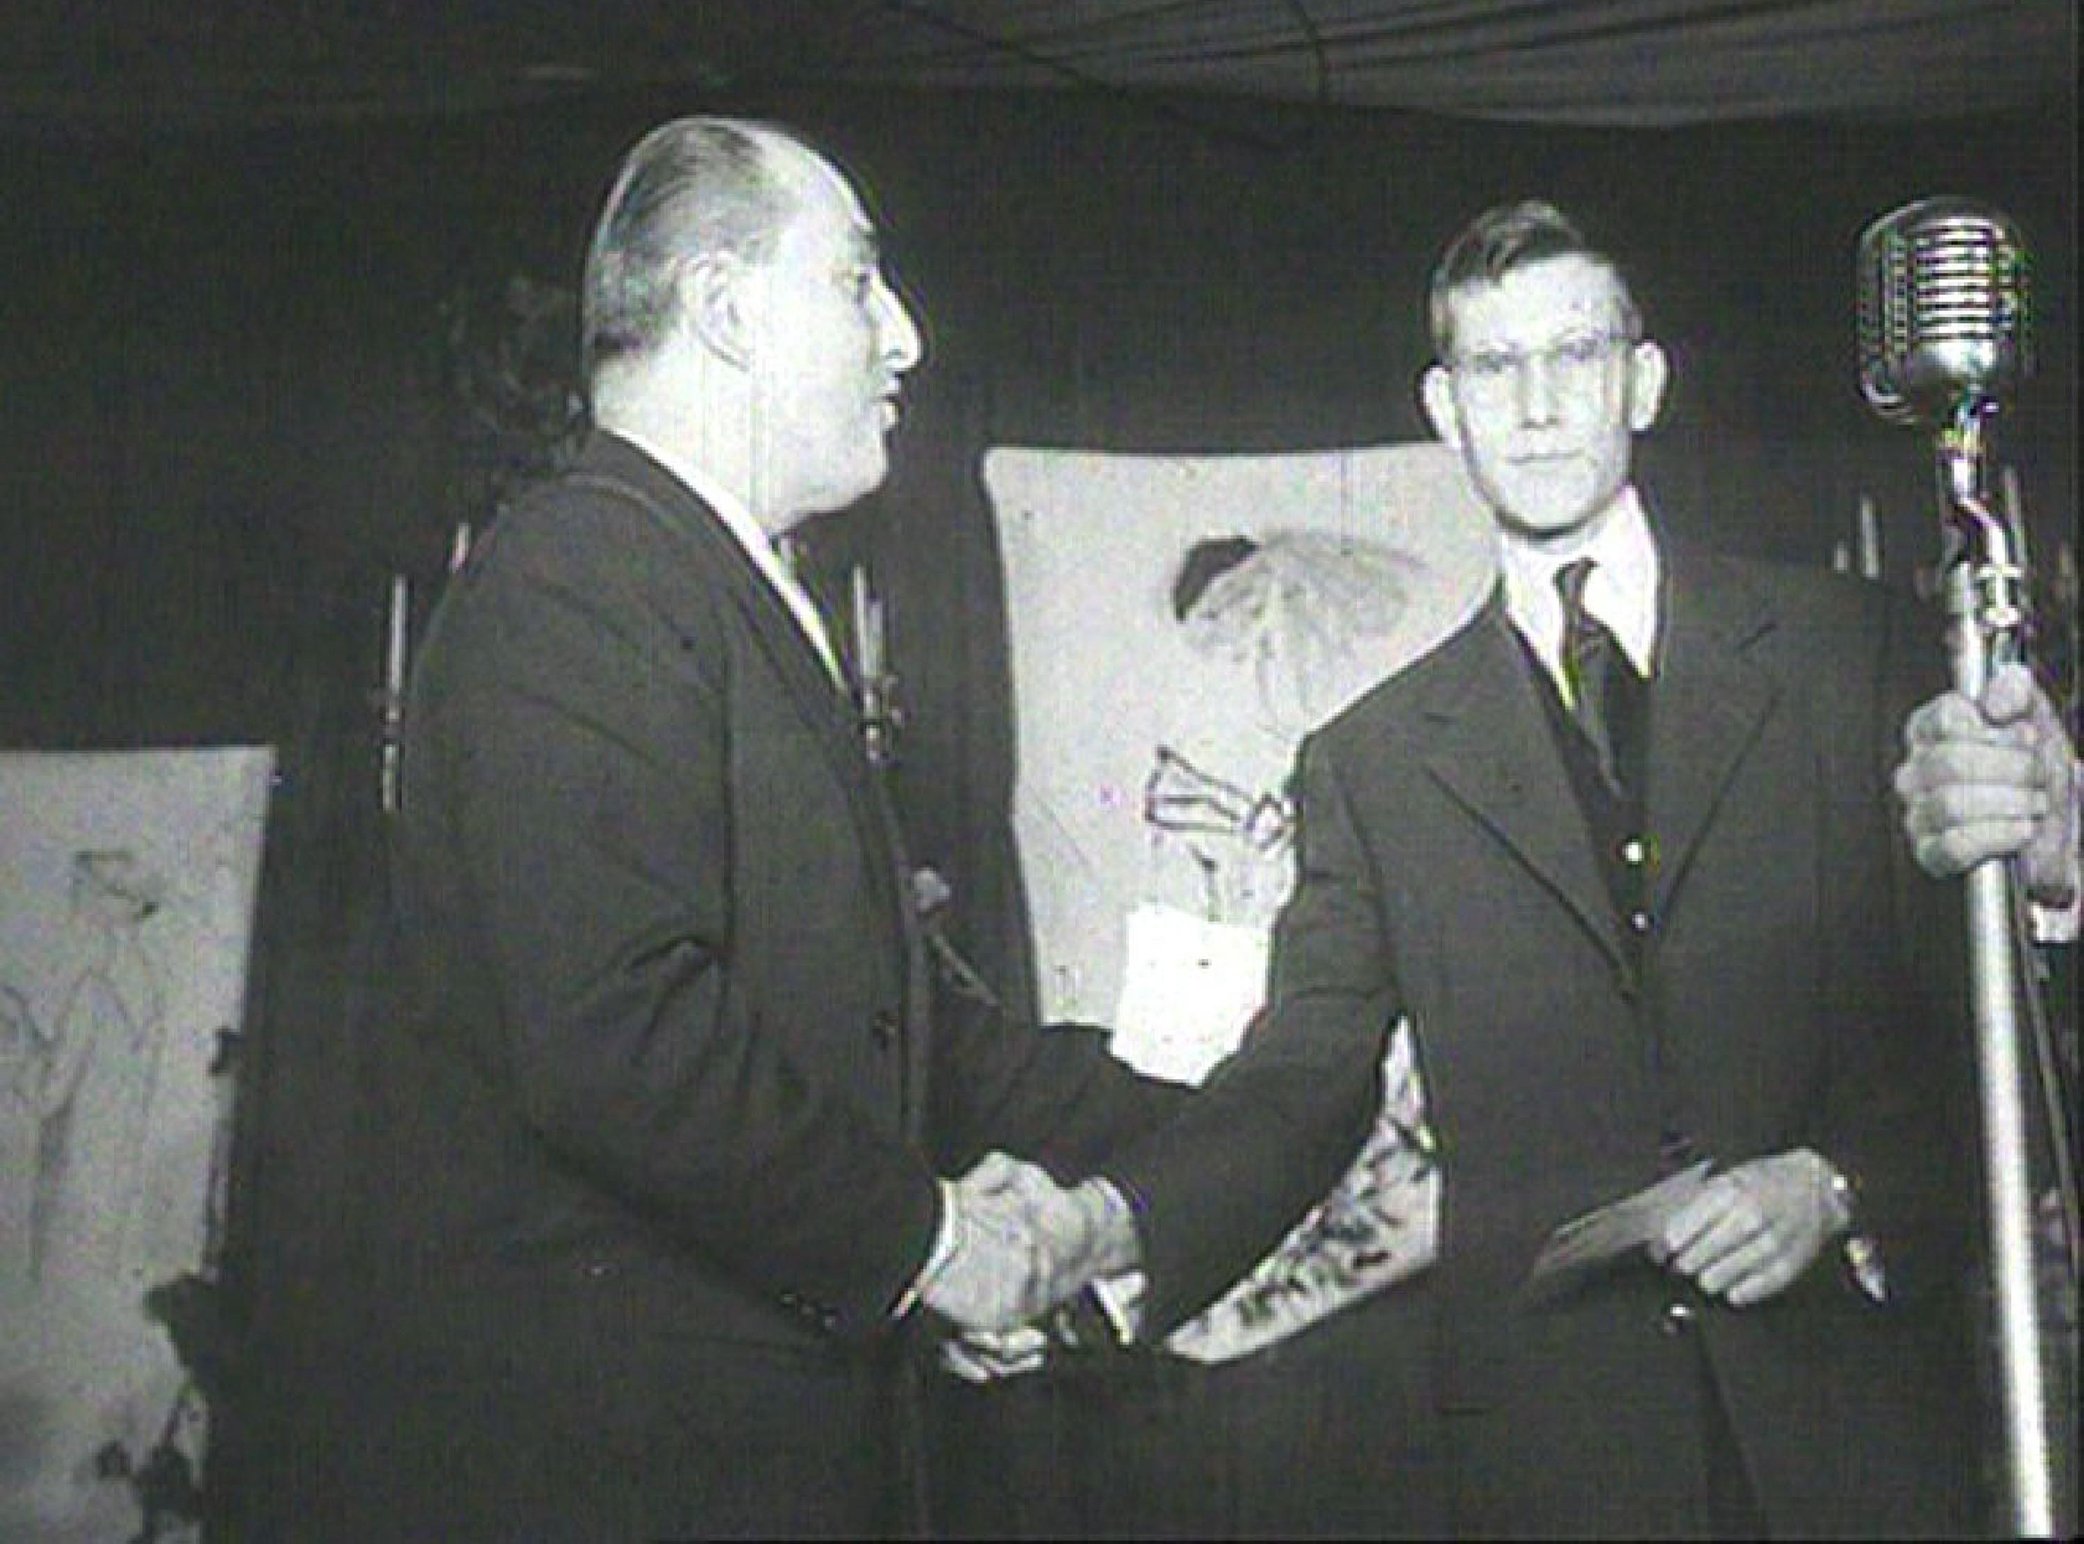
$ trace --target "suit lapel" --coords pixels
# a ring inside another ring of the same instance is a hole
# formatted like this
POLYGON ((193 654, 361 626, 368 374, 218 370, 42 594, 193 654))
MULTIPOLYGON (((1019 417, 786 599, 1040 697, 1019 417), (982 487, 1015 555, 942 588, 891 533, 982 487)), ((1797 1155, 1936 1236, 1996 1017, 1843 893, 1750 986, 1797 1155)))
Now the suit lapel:
POLYGON ((1619 964, 1625 956, 1616 918, 1591 846, 1586 825, 1523 651, 1495 593, 1482 614, 1449 647, 1467 658, 1440 671, 1422 711, 1437 729, 1426 759, 1430 774, 1568 907, 1583 926, 1619 964))
MULTIPOLYGON (((1437 728, 1427 764, 1433 777, 1552 891, 1619 963, 1628 957, 1586 828, 1526 660, 1497 595, 1450 648, 1466 657, 1440 673, 1422 710, 1437 728)), ((1755 741, 1777 697, 1777 687, 1747 654, 1775 626, 1770 606, 1738 569, 1681 546, 1668 550, 1664 633, 1649 717, 1648 822, 1660 850, 1651 909, 1666 912, 1732 778, 1755 741)))
POLYGON ((866 779, 867 765, 848 690, 835 681, 818 652, 783 601, 713 515, 714 535, 729 547, 729 593, 754 640, 784 684, 801 717, 814 731, 835 772, 850 788, 866 779))
POLYGON ((1667 908, 1732 777, 1755 740, 1778 692, 1772 680, 1747 657, 1747 652, 1774 624, 1770 607, 1739 572, 1708 555, 1680 547, 1668 549, 1664 639, 1650 717, 1649 824, 1659 843, 1660 859, 1653 890, 1653 908, 1661 913, 1667 908))
MULTIPOLYGON (((728 572, 727 590, 754 640, 781 680, 847 795, 868 850, 893 856, 890 879, 894 886, 906 859, 893 809, 868 760, 850 692, 834 680, 817 651, 786 606, 715 516, 706 517, 711 543, 728 572)), ((908 919, 911 907, 894 894, 887 898, 908 919)))
MULTIPOLYGON (((905 962, 904 1057, 900 1115, 906 1139, 923 1152, 927 1145, 927 1078, 931 1060, 931 983, 924 939, 910 891, 910 859, 894 804, 866 752, 851 696, 835 682, 817 651, 767 581, 746 561, 739 561, 731 592, 758 644, 786 684, 846 792, 886 914, 896 919, 905 962)), ((718 522, 718 532, 741 560, 744 554, 718 522)))
POLYGON ((820 655, 781 599, 712 512, 704 520, 706 545, 727 574, 726 587, 756 644, 782 681, 844 790, 863 844, 883 914, 895 920, 904 959, 903 1068, 900 1099, 902 1128, 908 1142, 923 1151, 927 1144, 927 1076, 931 1061, 931 985, 924 940, 910 890, 910 859, 894 804, 868 757, 850 691, 835 682, 820 655))
POLYGON ((606 433, 594 436, 572 475, 611 487, 634 500, 653 519, 692 542, 694 554, 741 619, 745 631, 771 667, 845 793, 884 915, 895 921, 904 960, 904 1074, 901 1097, 903 1130, 915 1146, 925 1147, 927 1099, 926 1070, 930 1062, 930 991, 923 938, 909 888, 909 858, 891 798, 867 759, 850 693, 836 681, 788 608, 714 510, 640 450, 606 433))
POLYGON ((900 888, 904 854, 893 812, 867 761, 849 693, 833 679, 814 645, 722 520, 707 504, 642 452, 610 435, 600 434, 592 442, 573 475, 617 489, 643 507, 652 518, 687 539, 780 681, 846 794, 867 851, 895 855, 888 873, 877 876, 889 885, 884 898, 910 930, 911 909, 900 888))

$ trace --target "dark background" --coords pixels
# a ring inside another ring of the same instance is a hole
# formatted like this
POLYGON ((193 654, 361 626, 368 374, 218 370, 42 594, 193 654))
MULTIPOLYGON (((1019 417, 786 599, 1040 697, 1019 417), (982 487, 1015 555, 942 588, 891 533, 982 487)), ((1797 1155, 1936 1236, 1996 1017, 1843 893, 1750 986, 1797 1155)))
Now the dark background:
POLYGON ((886 490, 816 538, 823 572, 869 551, 891 594, 894 655, 911 715, 898 782, 918 854, 955 881, 959 933, 987 971, 1020 992, 1025 953, 1006 821, 1011 772, 996 549, 975 468, 991 443, 1178 450, 1303 448, 1422 437, 1411 381, 1427 355, 1419 298, 1433 253, 1470 213, 1503 197, 1547 196, 1578 214, 1623 257, 1676 373, 1665 424, 1645 449, 1646 477, 1675 526, 1742 550, 1824 563, 1865 490, 1879 498, 1890 582, 1906 584, 1937 549, 1925 437, 1869 419, 1854 388, 1853 244, 1866 221, 1908 199, 1948 191, 1990 201, 2022 223, 2034 248, 2040 372, 2000 421, 2003 453, 2020 467, 2043 566, 2075 531, 2075 96, 2047 108, 1926 121, 1788 120, 1668 129, 1552 129, 1370 111, 1082 92, 932 92, 777 89, 754 97, 629 91, 486 112, 237 126, 16 125, 0 137, 0 563, 0 745, 62 747, 272 742, 281 755, 262 896, 225 1291, 248 1381, 221 1428, 222 1484, 274 1483, 247 1437, 301 1354, 304 1311, 356 1288, 354 1222, 340 1181, 355 1137, 357 951, 381 879, 377 700, 388 577, 410 575, 422 619, 458 521, 494 518, 502 463, 466 423, 450 322, 459 303, 493 316, 511 275, 569 286, 588 223, 623 148, 661 117, 720 106, 785 117, 833 149, 872 194, 894 265, 929 337, 886 490))

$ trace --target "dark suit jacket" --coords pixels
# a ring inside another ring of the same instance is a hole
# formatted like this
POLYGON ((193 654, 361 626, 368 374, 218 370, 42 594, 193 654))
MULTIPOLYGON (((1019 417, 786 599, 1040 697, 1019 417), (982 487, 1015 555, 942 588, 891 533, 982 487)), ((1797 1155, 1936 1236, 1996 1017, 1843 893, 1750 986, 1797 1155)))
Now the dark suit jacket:
POLYGON ((711 510, 626 441, 598 434, 574 467, 504 515, 445 594, 414 673, 395 841, 383 1078, 369 1176, 383 1196, 377 1308, 368 1325, 359 1434, 388 1493, 378 1510, 383 1537, 625 1538, 886 1529, 905 1420, 889 1400, 903 1381, 891 1309, 926 1258, 937 1213, 932 1178, 994 1144, 1081 1169, 1170 1101, 1077 1034, 1022 1033, 974 1016, 935 1028, 900 838, 845 699, 774 593, 711 510))
POLYGON ((1459 1454, 1453 1476, 1457 1531, 1660 1535, 1694 1526, 1702 1476, 1699 1360, 1703 1346, 1752 1482, 1774 1526, 1809 1532, 1945 1529, 1972 1490, 1973 1422, 1967 1416, 1956 1311, 1974 1193, 1961 1139, 1958 998, 1933 961, 1960 939, 1923 916, 1947 893, 1907 872, 1886 779, 1907 707, 1941 682, 1935 627, 1910 628, 1874 586, 1679 550, 1669 552, 1663 655, 1651 693, 1647 795, 1657 853, 1649 943, 1637 964, 1608 895, 1530 664, 1496 601, 1433 655, 1376 689, 1306 743, 1301 756, 1302 876, 1276 937, 1273 1020, 1174 1126, 1108 1166, 1142 1205, 1156 1324, 1189 1313, 1255 1255, 1342 1163, 1368 1106, 1385 1027, 1397 1011, 1413 1015, 1446 1177, 1433 1382, 1459 1454), (1646 1263, 1624 1267, 1571 1298, 1537 1306, 1519 1292, 1542 1238, 1560 1222, 1658 1178, 1661 1128, 1674 1107, 1698 1149, 1726 1165, 1807 1145, 1830 1157, 1861 1184, 1861 1226, 1879 1237, 1894 1297, 1882 1307, 1860 1295, 1832 1251, 1777 1300, 1742 1311, 1700 1301, 1646 1263))

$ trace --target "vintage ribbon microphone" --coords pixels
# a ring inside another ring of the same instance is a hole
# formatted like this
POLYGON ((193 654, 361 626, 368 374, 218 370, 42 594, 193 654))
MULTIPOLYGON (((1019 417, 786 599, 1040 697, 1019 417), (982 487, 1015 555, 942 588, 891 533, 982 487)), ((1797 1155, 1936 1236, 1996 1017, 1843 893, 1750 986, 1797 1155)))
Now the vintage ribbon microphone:
MULTIPOLYGON (((1898 208, 1869 224, 1858 244, 1860 387, 1867 402, 1883 419, 1926 427, 1934 433, 1943 531, 1944 592, 1953 683, 1962 694, 1978 700, 1994 667, 2022 656, 2025 572, 2020 532, 1994 510, 1988 497, 1986 425, 2031 365, 2026 248, 2014 223, 1998 212, 1962 198, 1930 198, 1898 208)), ((1970 980, 1974 1011, 1997 1338, 2013 1524, 2021 1537, 2050 1537, 2054 1529, 2045 1387, 2035 1285, 2017 958, 2010 876, 2004 860, 1989 860, 1966 875, 1970 980)))

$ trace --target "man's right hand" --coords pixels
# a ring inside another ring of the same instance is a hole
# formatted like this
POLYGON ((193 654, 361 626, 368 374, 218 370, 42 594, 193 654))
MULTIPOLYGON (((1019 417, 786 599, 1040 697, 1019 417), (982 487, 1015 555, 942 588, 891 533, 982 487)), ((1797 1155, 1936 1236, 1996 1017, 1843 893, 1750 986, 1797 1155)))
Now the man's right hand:
POLYGON ((1097 1273, 1095 1232, 1087 1206, 1038 1167, 995 1151, 958 1181, 941 1186, 948 1209, 948 1249, 920 1286, 921 1301, 965 1331, 1005 1332, 1036 1318, 1081 1289, 1097 1273))

